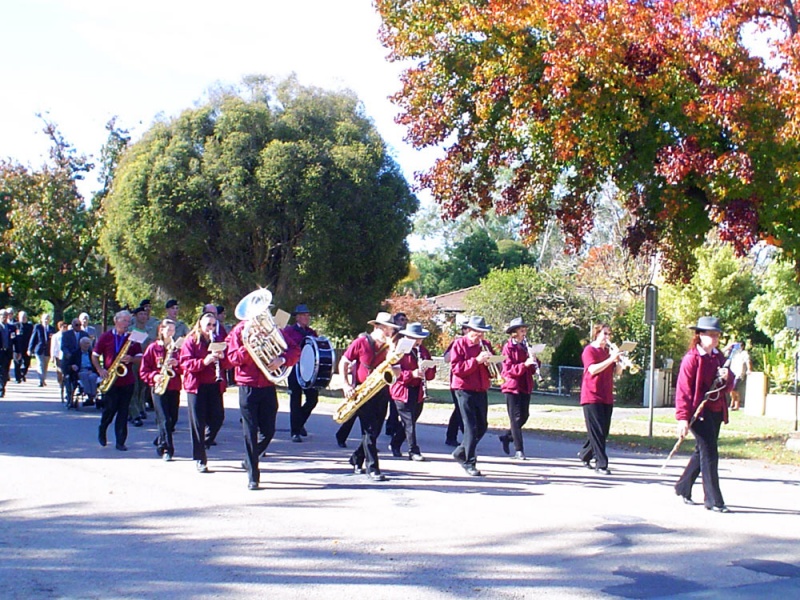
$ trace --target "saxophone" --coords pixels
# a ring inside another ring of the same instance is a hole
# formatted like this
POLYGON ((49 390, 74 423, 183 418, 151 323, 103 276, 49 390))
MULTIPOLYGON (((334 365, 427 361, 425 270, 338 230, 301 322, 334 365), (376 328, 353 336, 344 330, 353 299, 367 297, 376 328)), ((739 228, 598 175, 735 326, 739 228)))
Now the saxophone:
POLYGON ((403 339, 392 349, 388 353, 384 361, 375 368, 360 385, 356 387, 353 395, 342 402, 337 408, 333 416, 334 421, 341 424, 351 419, 355 414, 357 410, 387 385, 393 384, 396 378, 392 371, 392 365, 396 363, 406 354, 411 351, 415 341, 408 339, 403 339), (403 342, 411 342, 409 344, 403 342))
POLYGON ((127 366, 121 362, 123 358, 127 353, 132 341, 130 334, 119 352, 108 369, 105 377, 98 386, 98 390, 102 393, 106 393, 111 389, 118 377, 126 377, 128 370, 127 366))
POLYGON ((268 365, 276 358, 280 356, 288 349, 288 345, 284 338, 269 309, 272 294, 267 290, 262 288, 249 294, 239 302, 235 310, 235 315, 240 319, 249 321, 242 330, 242 344, 266 378, 275 384, 284 384, 291 372, 291 368, 284 365, 274 370, 269 370, 268 365))
POLYGON ((179 340, 171 340, 167 348, 167 352, 160 369, 160 379, 158 383, 154 385, 153 393, 160 396, 166 392, 169 382, 175 376, 175 372, 173 368, 169 366, 169 362, 174 356, 175 351, 178 349, 183 338, 179 338, 179 340))

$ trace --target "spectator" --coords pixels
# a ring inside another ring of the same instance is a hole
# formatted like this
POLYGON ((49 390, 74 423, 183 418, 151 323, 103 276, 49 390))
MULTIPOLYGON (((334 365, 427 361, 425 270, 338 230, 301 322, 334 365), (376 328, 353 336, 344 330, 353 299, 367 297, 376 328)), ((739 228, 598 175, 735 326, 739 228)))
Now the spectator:
POLYGON ((40 380, 39 387, 45 386, 51 353, 51 340, 56 331, 50 324, 50 316, 48 312, 41 315, 40 323, 34 326, 28 349, 29 354, 35 355, 37 359, 37 364, 40 380))
POLYGON ((15 377, 17 384, 26 381, 27 373, 30 367, 31 357, 29 350, 29 345, 33 330, 33 325, 29 322, 27 313, 23 311, 18 312, 17 335, 15 339, 16 344, 15 353, 20 356, 14 361, 15 369, 15 377))
POLYGON ((51 339, 50 355, 56 366, 57 379, 59 386, 63 388, 63 353, 61 347, 62 336, 68 331, 69 325, 63 321, 59 321, 57 325, 57 330, 51 339))

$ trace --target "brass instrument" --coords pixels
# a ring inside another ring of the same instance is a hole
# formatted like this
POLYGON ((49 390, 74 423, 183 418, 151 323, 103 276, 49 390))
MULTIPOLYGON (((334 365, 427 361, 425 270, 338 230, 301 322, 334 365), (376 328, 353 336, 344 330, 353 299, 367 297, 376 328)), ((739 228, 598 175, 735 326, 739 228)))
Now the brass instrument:
POLYGON ((166 392, 169 382, 175 375, 175 371, 169 365, 170 360, 174 357, 175 352, 179 349, 183 342, 183 336, 177 340, 170 340, 165 357, 160 369, 160 375, 161 377, 158 383, 156 383, 153 389, 153 393, 160 396, 166 392))
POLYGON ((276 384, 284 384, 292 370, 284 365, 277 369, 270 371, 268 366, 274 359, 282 355, 287 350, 288 345, 284 338, 269 309, 272 298, 271 292, 264 288, 259 288, 242 299, 235 308, 234 315, 241 320, 249 320, 242 332, 242 343, 262 373, 272 382, 276 384))
MULTIPOLYGON (((623 370, 628 369, 630 374, 633 375, 637 374, 641 369, 641 367, 633 362, 627 352, 623 352, 619 354, 619 364, 623 370)), ((619 352, 618 347, 609 341, 608 346, 609 350, 613 352, 619 352)))
POLYGON ((333 420, 340 424, 349 420, 353 417, 357 410, 387 385, 393 384, 396 378, 391 367, 413 348, 414 340, 405 338, 400 340, 394 348, 390 349, 384 361, 373 370, 362 383, 357 386, 352 396, 345 399, 337 408, 333 416, 333 420))
MULTIPOLYGON (((485 365, 489 372, 490 379, 495 387, 501 387, 506 380, 502 377, 502 362, 487 362, 485 365)), ((482 341, 481 346, 485 351, 490 352, 489 345, 482 341)))
POLYGON ((129 335, 119 352, 108 369, 106 375, 98 386, 98 390, 102 393, 106 393, 111 389, 118 377, 125 377, 128 372, 127 366, 121 362, 123 357, 127 354, 129 348, 133 340, 129 335))

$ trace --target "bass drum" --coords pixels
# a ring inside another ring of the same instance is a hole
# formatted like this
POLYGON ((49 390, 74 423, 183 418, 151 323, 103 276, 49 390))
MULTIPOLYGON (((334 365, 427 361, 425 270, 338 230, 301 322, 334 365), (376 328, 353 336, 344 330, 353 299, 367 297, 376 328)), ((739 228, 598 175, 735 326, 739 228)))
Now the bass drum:
POLYGON ((331 380, 335 363, 335 353, 328 339, 324 336, 318 337, 308 336, 304 339, 300 358, 295 368, 298 382, 303 389, 327 387, 331 380))

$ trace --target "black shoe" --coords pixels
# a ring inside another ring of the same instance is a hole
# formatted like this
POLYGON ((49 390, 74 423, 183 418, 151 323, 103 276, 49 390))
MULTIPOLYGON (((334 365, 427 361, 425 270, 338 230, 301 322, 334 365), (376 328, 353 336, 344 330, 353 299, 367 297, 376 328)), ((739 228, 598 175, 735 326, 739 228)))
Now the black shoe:
POLYGON ((343 441, 337 440, 337 445, 341 448, 346 448, 347 446, 345 441, 343 441))
POLYGON ((459 447, 454 450, 451 455, 457 462, 463 466, 466 460, 465 448, 459 447))
POLYGON ((258 490, 259 488, 259 484, 256 482, 249 482, 248 486, 248 490, 258 490))
POLYGON ((710 507, 706 506, 706 509, 714 512, 721 513, 730 513, 731 511, 724 505, 720 505, 722 506, 714 506, 710 507))
POLYGON ((369 478, 374 481, 384 481, 386 480, 385 476, 382 473, 378 472, 372 471, 368 473, 369 478))
POLYGON ((389 449, 394 457, 402 457, 403 455, 400 449, 401 448, 396 448, 390 445, 389 449))
POLYGON ((298 434, 296 434, 292 436, 292 442, 298 443, 303 441, 301 436, 298 434))
POLYGON ((510 441, 507 435, 501 435, 500 434, 499 439, 502 445, 503 450, 506 455, 510 455, 510 441))
POLYGON ((478 477, 482 476, 482 473, 473 465, 464 465, 465 472, 469 475, 474 477, 478 477))
POLYGON ((611 475, 611 471, 606 467, 605 468, 597 467, 595 470, 597 473, 605 475, 611 475))
POLYGON ((696 505, 697 503, 692 500, 691 497, 684 496, 680 496, 684 504, 689 505, 696 505))
POLYGON ((356 464, 352 456, 348 459, 349 464, 353 467, 353 470, 354 474, 364 474, 365 472, 363 465, 359 464, 356 464))
POLYGON ((425 459, 421 454, 417 453, 412 453, 410 454, 409 455, 409 460, 419 462, 423 462, 426 460, 425 459))
POLYGON ((89 399, 84 402, 84 406, 92 406, 95 404, 93 399, 89 399))
POLYGON ((139 427, 143 426, 143 422, 141 419, 137 417, 138 418, 133 419, 133 424, 135 427, 139 427))
POLYGON ((453 447, 457 447, 460 443, 455 439, 446 439, 445 444, 447 446, 453 447))
POLYGON ((240 465, 242 469, 246 471, 247 470, 247 466, 245 461, 241 461, 240 465))
POLYGON ((307 437, 308 435, 307 431, 306 431, 305 427, 301 427, 300 435, 303 437, 307 437))
POLYGON ((98 442, 99 442, 101 446, 105 447, 107 444, 107 438, 106 433, 101 427, 98 432, 98 442))
POLYGON ((213 438, 212 440, 207 440, 204 444, 208 447, 215 446, 217 445, 217 443, 213 438))
POLYGON ((128 450, 126 446, 123 444, 116 443, 116 449, 119 451, 126 451, 128 450))
POLYGON ((206 464, 199 461, 196 464, 197 471, 200 473, 207 473, 209 472, 208 468, 206 464))

